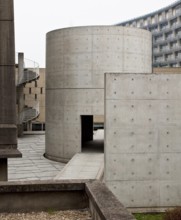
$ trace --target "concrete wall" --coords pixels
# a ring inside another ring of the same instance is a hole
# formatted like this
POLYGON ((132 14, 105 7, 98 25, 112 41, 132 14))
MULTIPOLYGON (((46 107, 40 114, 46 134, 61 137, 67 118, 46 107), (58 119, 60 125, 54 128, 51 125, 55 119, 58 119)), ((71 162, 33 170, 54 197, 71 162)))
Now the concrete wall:
POLYGON ((24 182, 0 183, 0 200, 4 202, 0 202, 0 213, 30 212, 56 210, 73 210, 88 209, 91 214, 92 220, 122 220, 124 219, 129 220, 133 220, 135 219, 124 207, 116 198, 104 184, 98 181, 90 181, 86 180, 82 181, 78 180, 62 180, 60 181, 32 181, 30 182, 26 181, 24 182))
POLYGON ((81 115, 104 115, 104 73, 109 71, 122 72, 142 72, 151 73, 151 36, 149 32, 142 30, 127 28, 112 26, 96 26, 94 27, 80 27, 63 29, 52 31, 47 34, 46 61, 46 156, 51 159, 65 161, 69 160, 75 153, 81 152, 81 115))
MULTIPOLYGON (((24 92, 24 96, 26 103, 26 105, 30 106, 32 100, 35 100, 35 94, 37 94, 37 100, 39 100, 40 104, 40 114, 38 118, 34 121, 31 123, 45 123, 45 89, 46 91, 45 84, 45 76, 46 68, 40 68, 39 70, 40 76, 37 80, 37 86, 36 88, 35 82, 27 83, 23 91, 24 92), (29 89, 29 88, 31 88, 31 95, 29 89), (42 95, 41 92, 41 88, 42 90, 42 95)), ((181 73, 181 68, 165 68, 161 67, 163 68, 153 68, 153 73, 181 73)), ((104 116, 102 115, 95 115, 94 118, 94 123, 104 123, 104 116)))
POLYGON ((16 95, 15 88, 15 67, 14 69, 15 61, 14 32, 14 17, 13 4, 13 0, 1 0, 0 3, 0 101, 1 99, 0 110, 0 151, 4 148, 9 148, 8 144, 9 145, 15 148, 17 147, 16 128, 16 98, 15 93, 16 95), (12 133, 11 137, 7 136, 6 130, 8 129, 12 133))
POLYGON ((14 19, 13 0, 0 0, 0 101, 0 160, 0 181, 6 181, 8 176, 7 169, 7 158, 12 157, 16 157, 21 156, 20 152, 17 149, 17 138, 16 115, 16 100, 15 77, 15 55, 14 32, 14 19))
POLYGON ((152 211, 157 207, 165 207, 180 206, 181 192, 180 178, 181 162, 181 137, 181 74, 112 74, 106 74, 105 102, 105 107, 106 111, 105 116, 106 123, 105 130, 105 179, 107 185, 121 201, 126 207, 137 208, 149 207, 152 211))

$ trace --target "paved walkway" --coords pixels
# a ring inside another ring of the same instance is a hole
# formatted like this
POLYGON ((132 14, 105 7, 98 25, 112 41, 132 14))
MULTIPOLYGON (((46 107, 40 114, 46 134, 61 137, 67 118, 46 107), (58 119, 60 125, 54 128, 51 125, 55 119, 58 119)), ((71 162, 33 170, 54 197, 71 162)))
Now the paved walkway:
POLYGON ((65 165, 64 163, 60 163, 56 162, 46 159, 43 155, 45 151, 45 135, 41 134, 43 135, 25 135, 21 138, 18 139, 18 148, 23 155, 23 158, 20 158, 8 159, 9 170, 8 175, 9 181, 15 181, 22 180, 20 181, 33 180, 46 180, 53 179, 57 174, 57 173, 61 171, 65 165))
POLYGON ((104 154, 102 153, 79 153, 77 154, 76 154, 55 178, 56 179, 100 179, 103 177, 104 165, 104 154))

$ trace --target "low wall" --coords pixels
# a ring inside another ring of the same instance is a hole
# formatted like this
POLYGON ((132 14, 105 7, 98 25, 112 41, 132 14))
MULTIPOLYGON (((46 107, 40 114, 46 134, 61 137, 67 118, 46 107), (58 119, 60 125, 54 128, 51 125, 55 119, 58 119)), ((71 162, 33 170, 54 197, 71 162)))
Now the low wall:
POLYGON ((98 220, 103 220, 101 219, 108 220, 133 220, 135 219, 132 214, 127 211, 124 207, 106 186, 102 183, 98 181, 96 181, 92 182, 86 183, 85 188, 86 193, 88 196, 89 202, 89 206, 92 216, 93 219, 98 220))
POLYGON ((46 211, 50 209, 54 210, 83 209, 88 207, 87 197, 85 193, 84 188, 85 188, 84 183, 73 181, 75 182, 68 181, 64 182, 64 181, 59 182, 39 181, 35 181, 31 182, 22 182, 0 183, 0 201, 4 201, 0 203, 0 212, 16 212, 39 211, 46 211))
POLYGON ((1 182, 0 185, 0 203, 0 212, 8 212, 6 213, 15 212, 45 211, 52 210, 70 210, 90 208, 90 211, 94 220, 125 220, 123 219, 131 220, 135 219, 123 206, 108 189, 104 184, 98 181, 81 181, 77 180, 71 181, 42 181, 20 182, 1 182))

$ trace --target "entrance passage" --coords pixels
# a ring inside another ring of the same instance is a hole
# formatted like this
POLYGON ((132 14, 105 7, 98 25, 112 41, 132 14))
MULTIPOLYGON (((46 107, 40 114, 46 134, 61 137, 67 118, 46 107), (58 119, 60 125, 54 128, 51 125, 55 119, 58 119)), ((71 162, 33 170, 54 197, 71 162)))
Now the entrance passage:
POLYGON ((81 129, 82 147, 82 152, 88 152, 103 153, 104 151, 104 125, 103 116, 84 115, 82 116, 81 117, 81 129))

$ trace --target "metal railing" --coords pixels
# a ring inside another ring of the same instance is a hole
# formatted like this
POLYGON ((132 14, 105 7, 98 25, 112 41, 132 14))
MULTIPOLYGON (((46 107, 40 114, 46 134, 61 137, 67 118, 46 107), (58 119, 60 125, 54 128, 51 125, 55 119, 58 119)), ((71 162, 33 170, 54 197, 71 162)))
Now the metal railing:
POLYGON ((23 109, 23 110, 19 115, 18 122, 19 124, 23 123, 27 123, 27 122, 35 119, 39 116, 40 112, 39 105, 39 101, 35 101, 33 100, 31 104, 31 106, 29 106, 23 109))
MULTIPOLYGON (((24 62, 23 67, 24 71, 22 71, 21 75, 18 76, 17 83, 16 82, 17 86, 18 86, 22 84, 24 84, 32 81, 37 79, 39 76, 39 64, 36 62, 29 59, 24 59, 24 62)), ((17 59, 18 55, 16 55, 16 63, 18 63, 17 59)))

